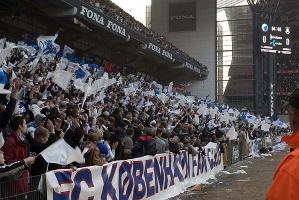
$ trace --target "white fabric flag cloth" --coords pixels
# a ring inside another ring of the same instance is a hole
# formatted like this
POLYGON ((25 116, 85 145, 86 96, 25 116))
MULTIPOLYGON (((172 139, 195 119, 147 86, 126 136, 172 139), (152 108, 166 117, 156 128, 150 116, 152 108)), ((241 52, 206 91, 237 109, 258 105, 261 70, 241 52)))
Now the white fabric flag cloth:
POLYGON ((229 140, 233 140, 237 139, 238 135, 238 134, 235 129, 234 127, 231 127, 226 135, 227 138, 228 136, 229 140))
POLYGON ((209 149, 217 149, 217 143, 210 142, 205 146, 202 148, 209 149))
POLYGON ((84 163, 85 161, 83 154, 80 149, 79 147, 73 148, 63 139, 58 140, 58 141, 51 145, 39 154, 49 163, 54 163, 59 164, 64 166, 76 161, 78 163, 84 163))
POLYGON ((262 130, 266 132, 269 132, 270 128, 270 124, 264 123, 263 123, 261 127, 261 131, 262 130))
POLYGON ((64 90, 66 90, 72 78, 73 74, 71 72, 63 70, 56 70, 55 72, 54 70, 53 76, 54 74, 53 81, 55 83, 64 90))

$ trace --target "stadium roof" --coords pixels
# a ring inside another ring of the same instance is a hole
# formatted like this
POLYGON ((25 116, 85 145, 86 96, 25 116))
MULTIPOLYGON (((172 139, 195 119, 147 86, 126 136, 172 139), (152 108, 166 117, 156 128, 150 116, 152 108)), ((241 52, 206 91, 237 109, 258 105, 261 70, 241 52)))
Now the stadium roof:
MULTIPOLYGON (((201 74, 205 77, 207 76, 207 68, 203 65, 196 61, 192 58, 186 55, 181 52, 175 51, 171 48, 164 47, 155 41, 156 40, 151 39, 123 24, 111 17, 100 11, 94 7, 82 1, 76 0, 55 0, 57 1, 49 0, 41 1, 35 1, 43 6, 49 5, 58 9, 64 9, 61 15, 67 15, 72 16, 77 18, 84 24, 92 24, 92 25, 105 30, 113 34, 117 37, 122 38, 127 41, 134 40, 141 43, 140 51, 146 54, 152 54, 166 60, 170 63, 174 63, 182 65, 183 67, 196 73, 201 74)), ((52 10, 48 14, 55 14, 57 11, 52 10)))
POLYGON ((0 2, 0 25, 7 28, 0 30, 3 37, 7 35, 11 37, 27 33, 37 36, 53 34, 58 31, 60 32, 58 42, 62 44, 66 44, 77 50, 81 54, 101 55, 103 59, 110 57, 112 62, 116 64, 135 67, 137 71, 145 72, 159 79, 162 77, 164 81, 173 80, 177 77, 185 78, 182 80, 205 79, 208 74, 207 68, 190 57, 172 49, 168 49, 140 33, 121 23, 109 15, 109 16, 96 8, 84 2, 77 0, 34 0, 30 1, 22 0, 4 0, 0 2))

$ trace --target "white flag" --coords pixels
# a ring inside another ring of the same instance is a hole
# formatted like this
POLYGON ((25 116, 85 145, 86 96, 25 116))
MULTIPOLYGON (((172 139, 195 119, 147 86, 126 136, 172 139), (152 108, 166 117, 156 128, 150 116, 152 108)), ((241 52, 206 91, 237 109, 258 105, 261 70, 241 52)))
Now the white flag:
POLYGON ((85 161, 83 154, 79 148, 80 147, 73 148, 63 139, 61 139, 59 140, 50 146, 40 153, 41 156, 49 163, 54 163, 62 165, 67 165, 73 162, 82 163, 86 162, 85 161))
POLYGON ((238 134, 233 126, 229 129, 229 130, 227 134, 226 133, 226 137, 230 138, 228 139, 231 140, 236 140, 238 136, 238 134))
POLYGON ((72 78, 73 74, 71 72, 63 70, 55 70, 53 74, 54 75, 53 78, 53 82, 55 83, 64 90, 66 90, 72 78))

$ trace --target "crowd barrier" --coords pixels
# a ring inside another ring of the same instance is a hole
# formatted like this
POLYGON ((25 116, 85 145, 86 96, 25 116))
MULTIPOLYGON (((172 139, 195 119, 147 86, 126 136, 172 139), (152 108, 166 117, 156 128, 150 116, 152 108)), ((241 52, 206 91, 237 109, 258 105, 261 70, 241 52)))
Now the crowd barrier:
POLYGON ((78 171, 64 170, 52 171, 46 174, 47 186, 47 200, 77 199, 103 199, 101 200, 111 199, 115 200, 120 199, 168 199, 186 191, 187 188, 199 183, 204 182, 218 173, 223 170, 222 156, 219 144, 216 148, 206 148, 204 153, 200 153, 196 155, 190 154, 185 151, 180 154, 166 153, 153 156, 147 156, 130 160, 116 161, 100 167, 100 166, 87 167, 76 170, 78 171))
POLYGON ((38 189, 41 178, 45 178, 45 174, 41 176, 36 176, 24 179, 12 180, 10 180, 4 179, 0 181, 0 200, 46 200, 47 198, 46 196, 41 193, 38 189), (24 192, 21 192, 19 182, 26 183, 28 183, 27 188, 24 192))
POLYGON ((223 142, 221 145, 222 149, 223 157, 223 161, 224 167, 226 167, 243 160, 249 157, 254 157, 259 154, 260 149, 263 147, 268 148, 274 145, 275 145, 281 141, 281 137, 275 137, 271 138, 258 138, 253 140, 249 140, 249 144, 245 139, 241 140, 235 140, 223 142))
POLYGON ((42 176, 32 177, 28 180, 29 188, 27 192, 20 194, 14 181, 3 180, 0 184, 0 200, 44 200, 89 199, 150 199, 166 199, 177 195, 185 191, 189 187, 207 180, 223 170, 223 163, 220 145, 216 147, 210 148, 205 148, 203 152, 196 155, 188 154, 187 150, 180 154, 166 153, 153 156, 147 156, 130 160, 117 161, 101 166, 94 166, 81 168, 75 171, 69 170, 58 170, 49 172, 42 176))
POLYGON ((256 155, 262 147, 269 147, 269 145, 275 145, 279 139, 274 138, 269 142, 266 138, 262 139, 249 140, 251 141, 242 140, 226 141, 219 144, 216 150, 206 148, 205 153, 201 153, 197 155, 191 155, 186 152, 177 155, 170 153, 144 157, 130 160, 116 161, 103 166, 95 166, 82 168, 74 172, 70 170, 63 170, 53 171, 42 176, 32 177, 28 180, 29 186, 28 192, 22 194, 16 193, 17 188, 14 188, 14 184, 8 184, 14 181, 3 180, 0 184, 0 200, 35 200, 86 199, 140 199, 144 198, 151 199, 166 199, 177 195, 185 191, 186 188, 198 183, 203 182, 211 176, 215 175, 224 168, 252 156, 256 155), (39 187, 41 178, 43 178, 43 192, 41 192, 39 187))

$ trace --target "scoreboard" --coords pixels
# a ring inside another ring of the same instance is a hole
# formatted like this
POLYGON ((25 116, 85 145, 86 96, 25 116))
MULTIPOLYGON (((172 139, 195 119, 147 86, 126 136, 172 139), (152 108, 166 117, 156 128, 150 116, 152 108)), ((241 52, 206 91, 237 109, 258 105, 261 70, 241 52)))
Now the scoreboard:
POLYGON ((270 24, 265 23, 260 26, 261 38, 261 51, 263 52, 276 53, 287 54, 291 54, 291 43, 290 39, 291 33, 291 28, 288 26, 278 26, 270 24))

